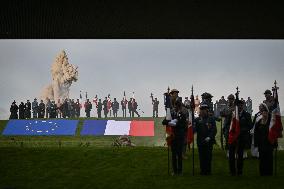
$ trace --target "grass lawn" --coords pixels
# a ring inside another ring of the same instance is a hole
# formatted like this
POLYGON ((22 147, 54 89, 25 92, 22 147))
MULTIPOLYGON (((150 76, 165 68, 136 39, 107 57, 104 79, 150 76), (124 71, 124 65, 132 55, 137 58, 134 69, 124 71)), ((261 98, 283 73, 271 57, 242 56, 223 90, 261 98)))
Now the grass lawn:
MULTIPOLYGON (((0 189, 5 188, 112 188, 207 188, 274 188, 283 188, 284 168, 284 151, 278 151, 278 172, 277 176, 269 177, 260 177, 258 173, 258 160, 249 158, 244 163, 244 175, 239 177, 233 177, 229 176, 228 162, 223 151, 219 147, 219 143, 214 146, 212 169, 213 175, 209 176, 199 176, 199 165, 197 149, 195 151, 195 171, 196 175, 192 177, 192 155, 190 151, 188 154, 190 159, 184 160, 184 175, 179 177, 168 176, 167 169, 167 149, 164 145, 164 129, 161 125, 162 117, 155 120, 155 137, 132 137, 131 139, 138 146, 133 148, 129 147, 116 148, 110 147, 114 137, 103 137, 80 136, 79 134, 82 127, 83 119, 80 120, 78 129, 75 136, 0 136, 0 189)), ((2 132, 8 121, 0 121, 0 132, 2 132)), ((280 146, 283 147, 283 139, 280 139, 280 146)), ((145 120, 152 120, 152 118, 139 118, 145 120)), ((215 140, 219 141, 219 131, 215 140)), ((220 127, 218 123, 218 132, 220 127)))

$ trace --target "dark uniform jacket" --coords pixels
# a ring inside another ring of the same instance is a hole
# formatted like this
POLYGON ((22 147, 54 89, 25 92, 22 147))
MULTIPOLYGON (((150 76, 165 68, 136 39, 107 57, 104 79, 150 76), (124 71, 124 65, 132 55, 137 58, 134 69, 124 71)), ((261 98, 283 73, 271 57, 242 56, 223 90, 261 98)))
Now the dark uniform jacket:
POLYGON ((253 127, 251 118, 251 114, 247 113, 249 112, 243 111, 239 114, 240 130, 240 134, 238 138, 238 141, 246 144, 249 146, 250 146, 249 141, 250 143, 250 131, 252 128, 253 127))
POLYGON ((186 108, 182 107, 181 111, 177 112, 173 111, 172 114, 172 119, 177 119, 177 123, 176 126, 172 127, 172 129, 174 137, 184 137, 185 135, 186 130, 187 132, 188 120, 188 110, 186 108))
POLYGON ((266 124, 262 124, 260 119, 255 125, 254 136, 254 146, 257 147, 262 150, 271 150, 273 148, 268 139, 269 127, 270 121, 269 123, 270 117, 270 115, 266 124))
POLYGON ((199 118, 201 117, 196 118, 195 123, 195 129, 197 133, 197 145, 199 146, 211 144, 211 145, 215 144, 215 138, 217 131, 216 127, 216 123, 214 117, 209 116, 205 118, 199 118), (210 137, 210 141, 208 142, 204 141, 206 140, 204 139, 208 137, 210 137))

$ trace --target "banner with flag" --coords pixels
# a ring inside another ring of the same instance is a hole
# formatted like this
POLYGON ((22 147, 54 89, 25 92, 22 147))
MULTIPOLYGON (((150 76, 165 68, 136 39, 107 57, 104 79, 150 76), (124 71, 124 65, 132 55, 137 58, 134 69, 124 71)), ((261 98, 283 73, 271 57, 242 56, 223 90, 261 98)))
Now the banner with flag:
POLYGON ((192 121, 193 123, 192 115, 190 114, 192 114, 190 110, 189 115, 189 120, 187 134, 187 143, 190 144, 192 143, 194 138, 193 135, 193 130, 192 121))
POLYGON ((75 135, 76 130, 78 122, 78 120, 10 120, 7 125, 2 134, 3 135, 40 135, 38 136, 45 135, 75 135))
POLYGON ((93 135, 97 136, 104 135, 120 135, 139 136, 154 136, 154 121, 140 121, 136 120, 130 121, 125 121, 105 120, 85 120, 83 126, 81 133, 81 135, 93 135))
POLYGON ((229 144, 233 144, 237 139, 240 133, 240 126, 239 117, 238 106, 235 106, 235 111, 233 113, 231 122, 229 132, 229 137, 228 142, 229 144))
POLYGON ((269 128, 269 134, 268 138, 271 144, 274 144, 277 140, 278 138, 282 138, 283 125, 282 124, 280 110, 279 103, 276 102, 276 105, 272 112, 269 128))

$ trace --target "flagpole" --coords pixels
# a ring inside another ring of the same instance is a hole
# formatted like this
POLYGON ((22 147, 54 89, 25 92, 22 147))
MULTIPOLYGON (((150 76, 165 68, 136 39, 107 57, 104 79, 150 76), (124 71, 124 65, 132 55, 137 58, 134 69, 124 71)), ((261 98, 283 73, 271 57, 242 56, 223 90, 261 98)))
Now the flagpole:
POLYGON ((193 133, 192 138, 192 173, 194 177, 194 144, 195 146, 194 137, 194 130, 193 132, 194 126, 194 121, 195 123, 194 118, 194 112, 195 106, 194 99, 193 90, 193 86, 192 84, 191 93, 191 99, 192 113, 191 111, 192 115, 192 129, 193 133))
MULTIPOLYGON (((276 138, 276 146, 275 150, 274 154, 275 152, 274 159, 275 157, 274 162, 274 175, 277 176, 277 159, 278 145, 278 141, 276 138)), ((274 86, 273 88, 272 86, 273 96, 275 98, 275 102, 276 104, 279 103, 278 100, 278 95, 277 91, 279 88, 278 86, 277 88, 277 83, 275 79, 274 86)))

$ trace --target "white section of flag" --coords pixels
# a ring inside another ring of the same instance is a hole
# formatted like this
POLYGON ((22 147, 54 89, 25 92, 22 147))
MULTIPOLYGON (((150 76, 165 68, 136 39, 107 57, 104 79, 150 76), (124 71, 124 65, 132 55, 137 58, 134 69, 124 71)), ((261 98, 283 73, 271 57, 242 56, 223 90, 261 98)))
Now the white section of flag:
POLYGON ((122 121, 108 120, 107 123, 104 135, 129 135, 130 127, 130 125, 131 121, 122 121))

